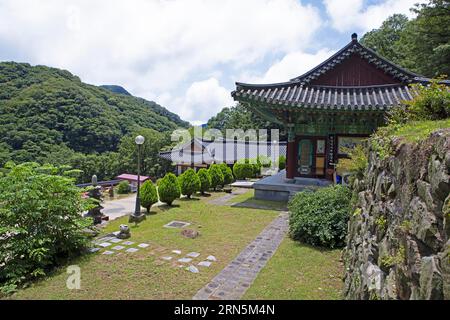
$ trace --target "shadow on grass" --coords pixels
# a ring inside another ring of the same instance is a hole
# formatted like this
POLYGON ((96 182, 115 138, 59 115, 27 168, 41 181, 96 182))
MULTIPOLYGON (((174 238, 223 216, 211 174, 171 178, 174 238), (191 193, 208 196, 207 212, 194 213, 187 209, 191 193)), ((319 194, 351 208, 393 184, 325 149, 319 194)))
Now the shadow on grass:
MULTIPOLYGON (((179 204, 173 204, 169 206, 168 204, 163 204, 157 207, 159 208, 159 209, 164 212, 169 211, 172 209, 177 208, 181 207, 180 206, 179 204)), ((179 198, 178 200, 180 200, 179 198)))
POLYGON ((189 198, 185 197, 186 198, 181 198, 177 200, 179 201, 186 202, 193 201, 197 201, 201 200, 199 198, 195 198, 193 197, 189 198))
POLYGON ((272 201, 262 200, 258 200, 253 198, 249 198, 244 201, 232 204, 231 207, 245 208, 249 208, 263 210, 288 211, 287 210, 287 203, 283 202, 272 201))
POLYGON ((211 194, 210 193, 206 193, 202 194, 201 193, 197 193, 196 196, 204 198, 205 197, 211 197, 211 194))

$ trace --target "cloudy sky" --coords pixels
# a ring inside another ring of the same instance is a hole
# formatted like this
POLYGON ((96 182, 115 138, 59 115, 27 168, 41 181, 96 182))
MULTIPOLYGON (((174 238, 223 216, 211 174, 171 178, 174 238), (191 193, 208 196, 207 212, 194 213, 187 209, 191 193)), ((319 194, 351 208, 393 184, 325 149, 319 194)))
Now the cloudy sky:
POLYGON ((204 123, 224 107, 234 105, 230 95, 235 81, 257 83, 265 83, 286 81, 301 74, 321 62, 349 42, 351 33, 356 32, 360 35, 380 25, 383 20, 393 13, 412 14, 408 11, 418 0, 127 0, 0 0, 0 61, 28 62, 33 65, 40 64, 66 69, 90 84, 115 84, 123 86, 134 95, 158 102, 182 118, 194 124, 204 123))

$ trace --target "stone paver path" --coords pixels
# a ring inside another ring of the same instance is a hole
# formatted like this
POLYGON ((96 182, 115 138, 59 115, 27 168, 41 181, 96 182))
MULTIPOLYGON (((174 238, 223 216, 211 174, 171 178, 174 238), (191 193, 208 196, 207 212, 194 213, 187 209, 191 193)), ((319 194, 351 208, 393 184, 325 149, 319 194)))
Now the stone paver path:
POLYGON ((193 299, 196 300, 229 300, 240 299, 256 278, 261 269, 265 266, 267 262, 273 255, 282 241, 286 234, 288 229, 288 216, 287 212, 283 212, 268 225, 237 257, 204 287, 197 292, 193 299))

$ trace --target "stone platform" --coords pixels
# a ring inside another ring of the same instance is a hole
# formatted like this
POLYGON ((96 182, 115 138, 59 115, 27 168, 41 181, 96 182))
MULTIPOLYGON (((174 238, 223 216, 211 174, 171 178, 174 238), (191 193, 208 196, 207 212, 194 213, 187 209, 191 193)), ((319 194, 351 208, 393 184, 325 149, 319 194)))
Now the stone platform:
POLYGON ((258 181, 253 184, 253 188, 255 191, 255 199, 287 202, 292 196, 298 192, 306 190, 312 190, 332 184, 332 182, 324 179, 303 178, 297 177, 293 179, 286 179, 286 170, 283 170, 278 173, 258 181))

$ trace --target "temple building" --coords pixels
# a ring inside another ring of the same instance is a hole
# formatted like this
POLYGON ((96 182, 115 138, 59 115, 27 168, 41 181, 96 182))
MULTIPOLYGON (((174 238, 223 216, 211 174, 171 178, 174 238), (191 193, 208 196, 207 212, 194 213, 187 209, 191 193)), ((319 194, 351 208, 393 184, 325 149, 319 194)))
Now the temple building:
POLYGON ((399 67, 358 42, 357 34, 353 34, 351 42, 331 57, 311 70, 302 75, 283 83, 265 84, 256 84, 236 83, 236 90, 231 93, 234 99, 265 119, 284 125, 288 132, 287 155, 287 163, 284 182, 301 178, 314 178, 332 180, 338 158, 346 157, 345 150, 353 147, 374 132, 385 120, 385 112, 405 100, 411 100, 415 94, 409 84, 418 83, 430 83, 429 79, 399 67))

